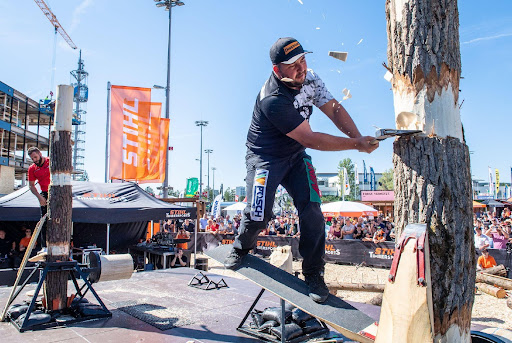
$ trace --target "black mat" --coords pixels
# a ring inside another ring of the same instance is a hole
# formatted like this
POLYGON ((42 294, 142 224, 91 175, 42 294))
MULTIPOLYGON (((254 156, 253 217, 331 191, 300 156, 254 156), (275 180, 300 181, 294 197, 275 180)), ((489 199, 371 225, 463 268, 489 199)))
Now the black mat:
POLYGON ((118 309, 158 329, 163 331, 177 327, 180 327, 192 324, 198 321, 197 315, 194 313, 188 313, 187 309, 182 307, 177 306, 174 308, 170 308, 159 305, 146 303, 138 303, 135 301, 127 301, 125 302, 113 303, 118 309))
MULTIPOLYGON (((274 266, 255 256, 249 254, 244 259, 243 263, 236 271, 262 287, 288 302, 317 318, 331 325, 346 335, 354 332, 359 337, 358 333, 373 324, 374 320, 351 305, 337 297, 330 294, 326 302, 319 304, 310 299, 308 295, 308 288, 304 281, 274 266)), ((223 245, 219 247, 208 251, 205 253, 219 262, 223 262, 225 258, 232 249, 232 245, 223 245)))

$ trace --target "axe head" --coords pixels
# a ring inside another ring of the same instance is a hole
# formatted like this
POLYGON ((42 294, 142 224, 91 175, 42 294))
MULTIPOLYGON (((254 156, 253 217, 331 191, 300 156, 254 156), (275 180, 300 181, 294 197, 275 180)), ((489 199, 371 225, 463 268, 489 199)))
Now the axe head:
POLYGON ((377 129, 375 135, 376 142, 377 141, 381 141, 387 138, 398 136, 410 135, 417 134, 423 132, 420 130, 406 130, 386 129, 377 129))

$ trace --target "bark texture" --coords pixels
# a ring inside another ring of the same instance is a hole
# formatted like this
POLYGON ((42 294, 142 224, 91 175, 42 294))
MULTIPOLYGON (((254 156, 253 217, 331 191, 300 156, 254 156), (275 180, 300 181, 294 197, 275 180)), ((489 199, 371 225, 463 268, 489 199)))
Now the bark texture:
POLYGON ((475 269, 476 265, 473 238, 471 186, 470 181, 469 151, 466 145, 455 138, 420 137, 400 138, 395 142, 393 160, 395 171, 395 218, 398 232, 410 223, 426 223, 429 230, 429 239, 434 317, 434 335, 444 335, 454 323, 462 330, 470 330, 471 311, 474 299, 475 269))
POLYGON ((394 75, 393 88, 399 88, 403 91, 418 93, 426 84, 428 91, 428 97, 431 102, 436 92, 440 95, 450 82, 453 88, 455 103, 458 101, 459 83, 461 67, 458 8, 456 0, 386 0, 386 12, 388 39, 388 48, 387 52, 389 67, 394 75))
MULTIPOLYGON (((71 185, 58 186, 51 184, 49 191, 49 216, 47 238, 48 253, 47 258, 47 262, 65 261, 69 260, 69 249, 71 236, 72 216, 72 189, 71 185)), ((63 131, 52 131, 50 137, 50 172, 52 177, 61 173, 66 173, 70 174, 72 170, 72 157, 71 132, 63 131)), ((68 272, 50 272, 47 277, 45 286, 47 306, 49 310, 59 310, 67 307, 67 294, 68 272)))
MULTIPOLYGON (((475 273, 476 262, 473 242, 471 180, 469 151, 467 146, 457 138, 433 136, 403 137, 395 141, 393 158, 395 181, 395 221, 398 237, 401 230, 409 223, 426 223, 429 231, 429 239, 434 329, 433 336, 435 342, 457 341, 469 341, 471 314, 474 299, 475 273)), ((388 65, 394 77, 392 85, 394 93, 417 95, 426 88, 427 101, 424 106, 425 117, 433 118, 454 113, 457 106, 461 68, 460 47, 458 29, 459 25, 457 0, 386 0, 386 7, 388 42, 388 65), (436 97, 449 89, 450 84, 452 88, 454 103, 447 102, 440 112, 433 113, 429 105, 436 97)))

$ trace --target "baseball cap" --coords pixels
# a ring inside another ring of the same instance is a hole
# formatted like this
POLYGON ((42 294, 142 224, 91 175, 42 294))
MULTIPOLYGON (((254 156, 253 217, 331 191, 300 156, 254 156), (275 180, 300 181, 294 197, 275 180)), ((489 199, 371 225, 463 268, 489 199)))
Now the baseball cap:
POLYGON ((310 51, 305 51, 300 43, 295 39, 291 37, 287 37, 283 38, 279 38, 272 46, 270 50, 270 58, 273 64, 276 65, 280 63, 291 64, 307 53, 310 53, 310 51))

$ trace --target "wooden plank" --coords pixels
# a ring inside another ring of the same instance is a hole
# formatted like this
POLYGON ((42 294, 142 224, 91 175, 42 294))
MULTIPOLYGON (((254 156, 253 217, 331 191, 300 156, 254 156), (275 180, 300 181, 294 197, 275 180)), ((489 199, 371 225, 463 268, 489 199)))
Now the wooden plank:
MULTIPOLYGON (((373 326, 374 320, 344 301, 330 294, 327 301, 321 304, 315 302, 309 298, 308 291, 308 287, 304 281, 252 255, 247 255, 242 264, 236 271, 249 279, 258 285, 274 294, 280 298, 328 324, 348 338, 359 342, 368 343, 372 343, 373 340, 359 333, 373 326)), ((226 257, 232 249, 232 245, 223 245, 212 250, 206 252, 207 255, 220 262, 224 261, 226 257)))

